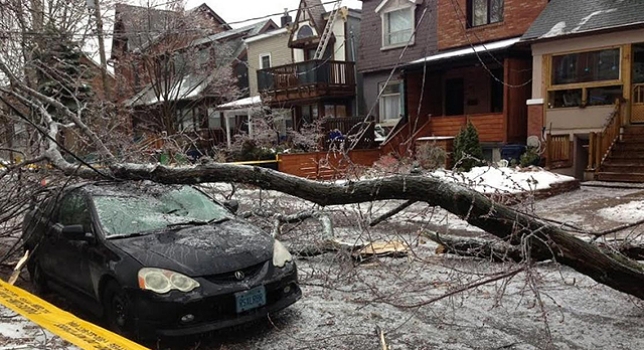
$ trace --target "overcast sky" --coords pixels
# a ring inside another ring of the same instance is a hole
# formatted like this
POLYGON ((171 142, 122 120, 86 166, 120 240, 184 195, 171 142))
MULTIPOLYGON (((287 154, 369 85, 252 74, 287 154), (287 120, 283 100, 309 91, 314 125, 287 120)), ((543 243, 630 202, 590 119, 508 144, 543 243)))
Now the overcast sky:
MULTIPOLYGON (((188 0, 186 8, 189 9, 197 6, 205 2, 219 15, 228 22, 236 22, 250 18, 259 17, 271 14, 283 12, 284 8, 291 10, 297 10, 300 0, 188 0)), ((357 0, 343 0, 341 5, 361 9, 361 2, 357 0)), ((272 19, 279 25, 279 15, 272 19)), ((253 22, 234 25, 232 27, 239 27, 253 22)), ((329 11, 334 5, 330 4, 325 6, 329 11)), ((295 12, 292 12, 291 16, 295 17, 295 12)), ((321 0, 324 2, 328 2, 328 0, 321 0)))

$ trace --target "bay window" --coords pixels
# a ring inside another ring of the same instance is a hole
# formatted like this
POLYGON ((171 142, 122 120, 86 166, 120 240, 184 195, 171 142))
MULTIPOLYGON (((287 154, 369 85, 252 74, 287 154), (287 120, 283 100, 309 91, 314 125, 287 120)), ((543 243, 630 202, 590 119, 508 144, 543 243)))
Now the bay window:
POLYGON ((570 107, 581 107, 597 105, 609 105, 614 103, 616 98, 623 96, 623 85, 620 79, 620 73, 621 53, 619 48, 607 49, 583 52, 579 52, 552 56, 552 70, 550 78, 549 103, 549 108, 570 107))

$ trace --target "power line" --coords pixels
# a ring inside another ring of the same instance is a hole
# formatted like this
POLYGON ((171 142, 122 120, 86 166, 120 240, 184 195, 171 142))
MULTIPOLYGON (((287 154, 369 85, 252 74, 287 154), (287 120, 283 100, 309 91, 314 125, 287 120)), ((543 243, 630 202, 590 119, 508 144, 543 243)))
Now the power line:
MULTIPOLYGON (((15 35, 23 35, 35 37, 52 37, 56 38, 62 35, 85 38, 88 37, 98 37, 98 33, 66 33, 59 35, 41 32, 12 30, 0 30, 0 42, 4 39, 2 35, 12 34, 15 35)), ((182 34, 199 32, 199 30, 191 29, 176 29, 170 28, 169 30, 157 29, 128 31, 124 32, 108 31, 104 31, 104 36, 114 36, 119 34, 123 35, 150 34, 182 34)), ((267 19, 285 14, 284 10, 283 12, 276 13, 225 23, 228 25, 232 25, 267 19)), ((322 5, 316 5, 304 7, 286 11, 286 13, 296 13, 301 9, 310 9, 330 4, 334 4, 342 0, 330 0, 332 1, 323 2, 322 5)), ((156 11, 161 11, 150 8, 141 7, 141 8, 156 11)), ((220 33, 226 33, 226 31, 220 33)))

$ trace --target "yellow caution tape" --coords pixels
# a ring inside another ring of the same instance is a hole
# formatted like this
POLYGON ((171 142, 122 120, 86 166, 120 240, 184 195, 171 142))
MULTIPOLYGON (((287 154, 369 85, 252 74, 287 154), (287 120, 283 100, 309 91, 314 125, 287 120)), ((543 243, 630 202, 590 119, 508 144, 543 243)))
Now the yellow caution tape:
POLYGON ((49 303, 19 288, 0 280, 0 303, 53 333, 82 349, 109 350, 143 350, 147 348, 77 317, 56 307, 49 303))

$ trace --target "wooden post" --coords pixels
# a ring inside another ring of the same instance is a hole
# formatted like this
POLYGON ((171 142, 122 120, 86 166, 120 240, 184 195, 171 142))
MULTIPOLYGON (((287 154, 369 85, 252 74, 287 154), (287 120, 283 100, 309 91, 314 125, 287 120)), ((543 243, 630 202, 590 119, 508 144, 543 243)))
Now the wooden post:
POLYGON ((588 165, 587 170, 595 170, 596 168, 594 161, 595 157, 594 156, 596 146, 595 142, 596 134, 595 132, 591 132, 589 135, 588 159, 588 165))
POLYGON ((597 170, 600 167, 602 158, 601 149, 602 151, 603 141, 602 134, 598 132, 596 139, 596 143, 598 146, 595 152, 595 164, 597 170))
POLYGON ((553 158, 552 149, 552 135, 550 134, 547 135, 546 148, 547 150, 546 155, 547 153, 546 162, 546 168, 549 169, 551 168, 552 164, 552 156, 553 158))

